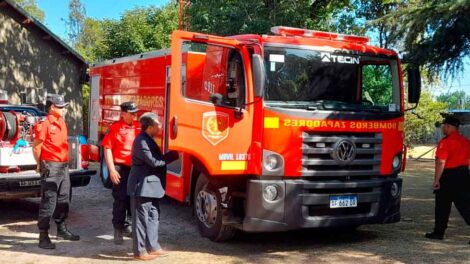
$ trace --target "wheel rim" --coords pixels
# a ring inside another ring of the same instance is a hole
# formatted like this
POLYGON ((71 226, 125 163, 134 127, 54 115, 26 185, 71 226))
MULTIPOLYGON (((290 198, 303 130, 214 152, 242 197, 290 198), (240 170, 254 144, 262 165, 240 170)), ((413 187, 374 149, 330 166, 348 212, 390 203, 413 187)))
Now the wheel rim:
POLYGON ((197 194, 196 201, 196 213, 199 220, 201 222, 207 227, 210 228, 215 224, 217 217, 217 199, 215 195, 211 193, 206 190, 202 190, 197 194))

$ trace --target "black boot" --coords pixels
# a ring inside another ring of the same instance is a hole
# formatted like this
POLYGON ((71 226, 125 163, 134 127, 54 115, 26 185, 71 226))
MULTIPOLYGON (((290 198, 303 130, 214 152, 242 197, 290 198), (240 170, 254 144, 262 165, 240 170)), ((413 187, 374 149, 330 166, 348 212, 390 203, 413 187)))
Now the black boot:
POLYGON ((56 248, 55 244, 52 243, 49 237, 48 231, 40 231, 39 238, 39 248, 46 249, 54 249, 56 248))
POLYGON ((123 244, 123 233, 122 229, 118 228, 114 228, 114 244, 119 245, 123 244))
POLYGON ((80 236, 72 233, 68 230, 64 222, 60 224, 57 224, 57 239, 59 240, 64 239, 62 240, 78 241, 80 238, 80 236))
POLYGON ((444 234, 438 233, 434 231, 430 233, 426 233, 425 236, 426 238, 430 239, 443 240, 444 238, 444 234))

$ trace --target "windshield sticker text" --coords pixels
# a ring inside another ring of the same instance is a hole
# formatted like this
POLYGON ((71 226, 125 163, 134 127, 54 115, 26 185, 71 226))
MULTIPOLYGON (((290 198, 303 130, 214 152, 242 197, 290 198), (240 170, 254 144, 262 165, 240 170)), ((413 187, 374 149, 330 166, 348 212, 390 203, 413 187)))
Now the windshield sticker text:
POLYGON ((397 123, 393 122, 350 122, 344 121, 322 120, 311 120, 285 119, 283 123, 284 127, 299 127, 316 128, 351 129, 385 129, 396 130, 398 127, 397 123))
POLYGON ((360 60, 359 57, 346 56, 340 55, 335 55, 328 52, 321 52, 321 61, 324 62, 336 63, 347 64, 360 64, 360 60))
POLYGON ((275 62, 284 63, 285 59, 285 56, 281 54, 271 54, 269 55, 269 59, 271 62, 275 62))

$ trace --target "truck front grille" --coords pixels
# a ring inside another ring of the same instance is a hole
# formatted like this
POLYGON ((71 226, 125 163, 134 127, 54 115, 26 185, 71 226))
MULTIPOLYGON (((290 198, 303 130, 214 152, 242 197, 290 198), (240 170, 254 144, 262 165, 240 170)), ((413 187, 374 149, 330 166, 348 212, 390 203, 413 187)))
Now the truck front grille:
POLYGON ((330 133, 308 132, 303 132, 302 136, 303 140, 302 149, 303 156, 302 161, 302 168, 301 172, 304 177, 316 176, 321 177, 349 177, 374 176, 380 174, 380 169, 382 145, 382 135, 379 133, 330 133), (355 148, 355 157, 346 163, 339 159, 335 153, 338 144, 345 140, 353 144, 355 148))

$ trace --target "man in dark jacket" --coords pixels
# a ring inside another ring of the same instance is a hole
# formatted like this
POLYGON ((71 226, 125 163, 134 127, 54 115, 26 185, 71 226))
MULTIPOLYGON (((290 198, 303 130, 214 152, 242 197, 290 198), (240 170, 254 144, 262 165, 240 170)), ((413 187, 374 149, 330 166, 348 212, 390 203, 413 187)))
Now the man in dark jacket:
POLYGON ((134 258, 140 260, 149 260, 168 254, 161 247, 158 242, 159 208, 158 199, 163 197, 165 193, 166 171, 166 164, 178 159, 178 152, 171 151, 163 155, 155 140, 161 129, 161 124, 158 117, 155 113, 146 113, 141 116, 140 121, 142 131, 136 138, 133 144, 132 151, 132 167, 129 175, 127 192, 131 199, 133 244, 134 258))

